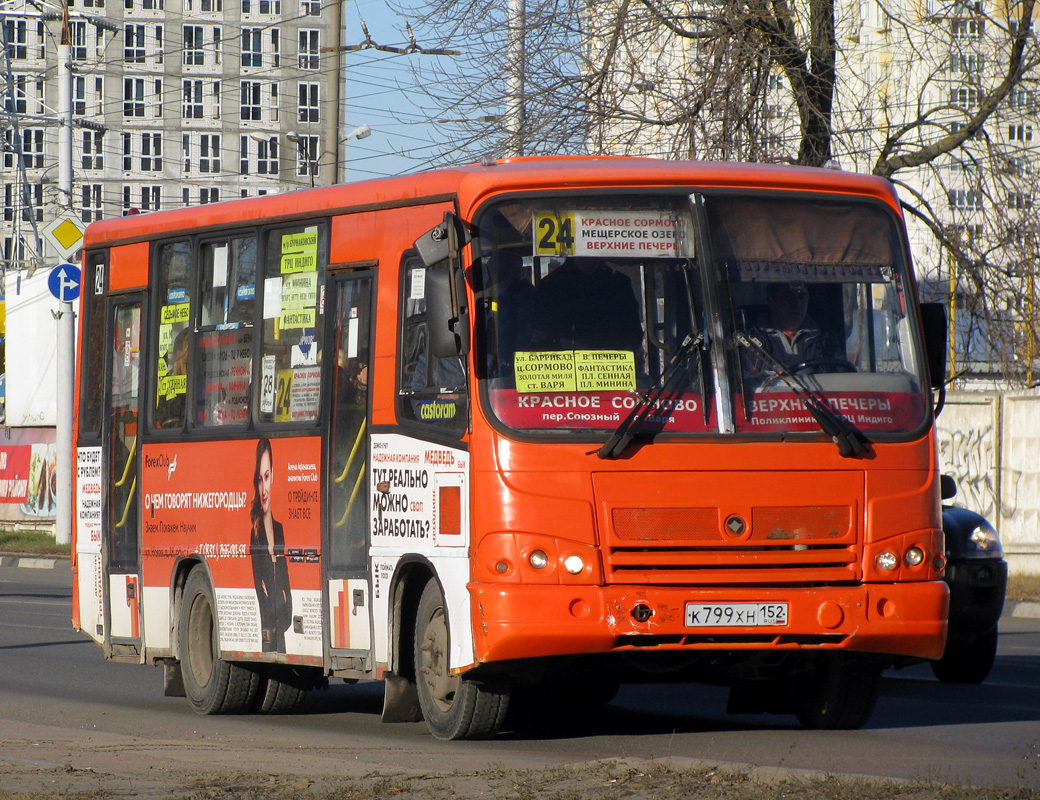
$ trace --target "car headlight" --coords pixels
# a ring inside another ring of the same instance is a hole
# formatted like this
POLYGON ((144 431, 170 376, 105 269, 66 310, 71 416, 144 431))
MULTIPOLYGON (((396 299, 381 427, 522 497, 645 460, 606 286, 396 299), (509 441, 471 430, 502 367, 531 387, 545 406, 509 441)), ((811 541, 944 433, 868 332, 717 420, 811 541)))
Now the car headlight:
POLYGON ((998 535, 992 526, 987 523, 981 523, 974 528, 968 537, 965 556, 969 558, 1003 558, 1003 549, 998 535))

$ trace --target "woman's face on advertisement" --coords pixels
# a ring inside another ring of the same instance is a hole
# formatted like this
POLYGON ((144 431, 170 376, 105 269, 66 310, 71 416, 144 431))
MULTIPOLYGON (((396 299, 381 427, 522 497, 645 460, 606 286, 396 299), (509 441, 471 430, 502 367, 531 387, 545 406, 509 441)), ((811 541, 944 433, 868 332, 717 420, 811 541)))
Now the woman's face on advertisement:
POLYGON ((258 490, 262 511, 266 514, 270 512, 271 506, 271 496, 273 476, 271 457, 269 451, 264 451, 261 456, 258 479, 258 490))

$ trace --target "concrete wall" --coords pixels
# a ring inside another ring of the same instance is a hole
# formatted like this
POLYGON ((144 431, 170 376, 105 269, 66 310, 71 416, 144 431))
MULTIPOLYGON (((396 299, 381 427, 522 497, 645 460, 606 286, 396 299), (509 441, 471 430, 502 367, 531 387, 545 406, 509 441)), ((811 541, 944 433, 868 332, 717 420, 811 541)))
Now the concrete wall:
POLYGON ((958 484, 957 503, 983 514, 998 529, 1012 573, 1040 574, 1040 394, 1027 392, 1009 393, 985 393, 951 392, 937 423, 941 470, 954 476, 958 484))

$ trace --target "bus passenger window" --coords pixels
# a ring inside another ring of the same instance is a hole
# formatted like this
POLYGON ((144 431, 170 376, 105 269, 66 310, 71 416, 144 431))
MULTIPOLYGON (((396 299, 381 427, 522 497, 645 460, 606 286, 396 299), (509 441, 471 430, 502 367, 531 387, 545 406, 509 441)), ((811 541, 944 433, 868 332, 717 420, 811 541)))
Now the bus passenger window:
POLYGON ((257 242, 255 237, 242 237, 201 244, 200 253, 200 318, 196 338, 195 383, 195 421, 199 426, 244 425, 249 421, 249 401, 252 371, 253 333, 257 242))
POLYGON ((152 328, 157 332, 157 341, 153 352, 157 353, 156 372, 156 402, 154 420, 155 427, 163 429, 182 429, 185 423, 185 399, 187 388, 187 364, 191 341, 191 244, 185 240, 161 245, 157 252, 158 270, 158 325, 152 328))
POLYGON ((399 353, 398 417, 427 425, 435 425, 456 433, 464 432, 468 424, 467 367, 465 357, 429 358, 425 292, 425 268, 416 255, 408 257, 404 266, 401 304, 402 346, 399 353))
POLYGON ((322 363, 321 334, 324 316, 324 270, 328 262, 328 232, 324 223, 274 229, 266 235, 263 258, 262 311, 262 340, 258 408, 258 419, 262 422, 287 423, 313 422, 318 420, 322 363))

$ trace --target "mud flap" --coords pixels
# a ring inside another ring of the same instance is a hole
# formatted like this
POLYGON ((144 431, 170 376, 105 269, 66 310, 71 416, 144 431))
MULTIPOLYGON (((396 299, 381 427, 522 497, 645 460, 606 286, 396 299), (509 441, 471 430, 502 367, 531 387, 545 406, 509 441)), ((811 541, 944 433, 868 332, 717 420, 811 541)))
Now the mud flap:
POLYGON ((388 671, 384 676, 385 691, 384 696, 384 704, 381 718, 383 722, 418 722, 424 720, 419 704, 416 686, 413 682, 388 671))

